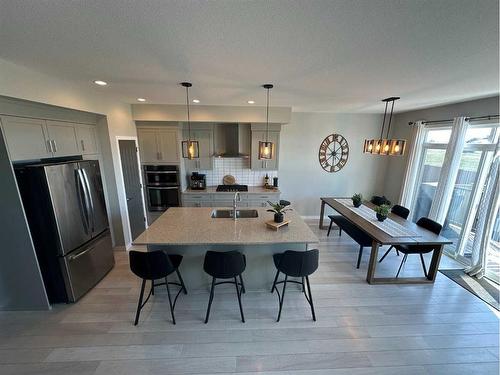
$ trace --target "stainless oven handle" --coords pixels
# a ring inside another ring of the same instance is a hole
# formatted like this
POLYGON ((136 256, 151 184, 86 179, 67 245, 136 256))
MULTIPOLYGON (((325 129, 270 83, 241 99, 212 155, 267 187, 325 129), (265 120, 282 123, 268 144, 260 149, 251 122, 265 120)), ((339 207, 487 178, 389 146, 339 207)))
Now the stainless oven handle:
POLYGON ((176 186, 172 187, 165 187, 147 186, 148 189, 152 189, 165 190, 175 190, 173 189, 177 190, 180 188, 176 186))

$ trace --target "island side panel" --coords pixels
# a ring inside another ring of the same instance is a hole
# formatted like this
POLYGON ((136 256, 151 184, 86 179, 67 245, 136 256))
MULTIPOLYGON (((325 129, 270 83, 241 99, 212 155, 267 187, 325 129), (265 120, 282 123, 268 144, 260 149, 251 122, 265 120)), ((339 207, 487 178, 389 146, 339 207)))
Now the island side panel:
MULTIPOLYGON (((247 264, 243 276, 246 289, 250 291, 270 291, 276 271, 274 264, 272 255, 289 250, 305 251, 307 244, 303 243, 293 243, 289 244, 244 245, 148 245, 149 251, 158 250, 163 250, 168 253, 173 254, 179 254, 183 256, 183 260, 179 269, 186 285, 187 289, 194 291, 198 290, 209 291, 211 283, 211 278, 203 269, 203 263, 205 254, 207 250, 218 251, 230 251, 234 250, 242 252, 246 257, 247 264)), ((168 278, 172 281, 177 278, 174 273, 168 278)), ((230 287, 221 284, 221 288, 230 287)))

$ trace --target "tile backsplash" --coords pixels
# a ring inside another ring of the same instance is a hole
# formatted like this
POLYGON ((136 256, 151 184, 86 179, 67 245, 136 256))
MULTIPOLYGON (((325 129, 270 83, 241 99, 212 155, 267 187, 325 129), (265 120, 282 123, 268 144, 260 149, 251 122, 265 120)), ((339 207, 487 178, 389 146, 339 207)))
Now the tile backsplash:
POLYGON ((272 178, 278 176, 278 171, 254 171, 250 169, 250 159, 238 158, 214 158, 213 170, 199 170, 198 172, 206 175, 207 186, 215 186, 223 183, 223 177, 226 175, 231 175, 235 177, 237 184, 242 184, 252 186, 262 186, 264 183, 264 178, 266 174, 270 177, 270 183, 272 183, 272 178))

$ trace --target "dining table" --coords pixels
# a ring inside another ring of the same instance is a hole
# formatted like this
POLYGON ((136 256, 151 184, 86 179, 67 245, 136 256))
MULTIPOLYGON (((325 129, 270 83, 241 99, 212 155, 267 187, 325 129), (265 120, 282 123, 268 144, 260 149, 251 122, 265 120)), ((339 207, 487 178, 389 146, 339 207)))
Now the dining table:
POLYGON ((359 207, 354 207, 351 199, 343 197, 322 197, 319 227, 324 230, 323 222, 325 210, 325 206, 329 206, 354 225, 372 238, 372 244, 366 279, 369 284, 417 284, 434 283, 437 273, 444 246, 453 242, 448 239, 421 227, 409 220, 404 219, 390 212, 388 218, 382 222, 378 221, 374 210, 376 206, 370 202, 366 201, 359 207), (375 277, 379 248, 385 245, 410 245, 433 246, 431 262, 427 277, 375 277))

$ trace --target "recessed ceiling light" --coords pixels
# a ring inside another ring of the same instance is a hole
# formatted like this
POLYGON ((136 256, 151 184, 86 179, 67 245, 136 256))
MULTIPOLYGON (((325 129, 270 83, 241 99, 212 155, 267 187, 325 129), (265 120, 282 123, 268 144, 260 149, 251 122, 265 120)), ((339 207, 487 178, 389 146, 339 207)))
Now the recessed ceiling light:
POLYGON ((250 104, 255 104, 255 101, 251 100, 248 100, 247 103, 250 104))
POLYGON ((196 99, 191 100, 194 102, 192 103, 200 103, 200 100, 196 99))
POLYGON ((100 80, 95 80, 94 83, 100 86, 106 86, 107 84, 107 82, 100 80))
POLYGON ((146 99, 144 98, 137 98, 137 101, 142 102, 146 102, 146 99))

